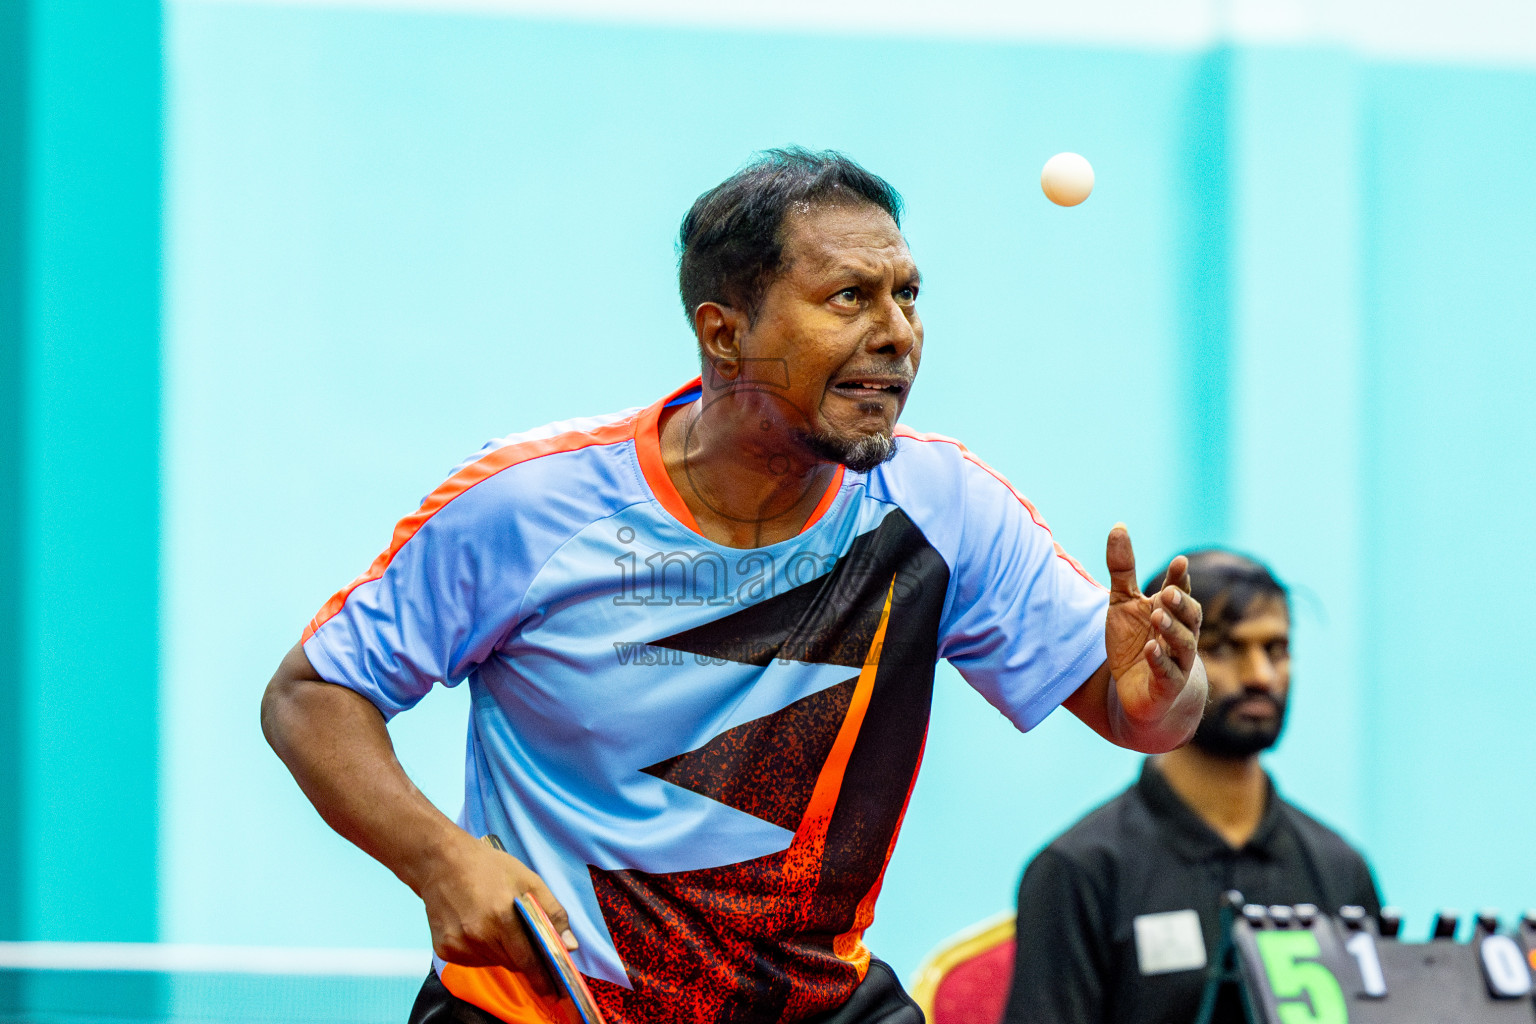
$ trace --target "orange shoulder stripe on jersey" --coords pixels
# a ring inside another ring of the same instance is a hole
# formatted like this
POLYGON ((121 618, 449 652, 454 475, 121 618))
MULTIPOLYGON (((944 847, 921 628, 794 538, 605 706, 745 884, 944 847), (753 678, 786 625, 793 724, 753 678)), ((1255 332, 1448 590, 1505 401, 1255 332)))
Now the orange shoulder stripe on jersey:
POLYGON ((438 975, 445 988, 456 997, 472 1004, 509 1024, 568 1024, 557 1003, 540 996, 532 990, 522 974, 503 967, 468 967, 447 962, 438 975))
MULTIPOLYGON (((653 494, 666 511, 686 527, 702 536, 702 531, 691 511, 677 490, 665 468, 660 449, 660 417, 666 405, 692 388, 701 387, 701 378, 696 378, 638 414, 635 434, 637 454, 643 475, 653 494)), ((838 464, 830 483, 800 531, 804 533, 817 523, 831 507, 841 488, 846 467, 838 464)))
POLYGON ((966 460, 977 466, 997 480, 1025 507, 1033 522, 1051 536, 1055 554, 1066 562, 1085 580, 1101 590, 1106 589, 1086 571, 1083 566, 1055 541, 1050 529, 1033 504, 1002 475, 976 456, 960 441, 943 435, 919 433, 898 423, 894 433, 898 436, 931 443, 947 443, 955 446, 966 460))
POLYGON ((690 389, 701 385, 701 378, 696 378, 663 399, 642 411, 637 418, 635 433, 637 457, 645 480, 654 496, 667 512, 695 533, 702 533, 694 517, 673 484, 663 462, 660 448, 659 429, 660 416, 667 404, 690 389))
POLYGON ((396 554, 438 511, 476 485, 508 468, 543 456, 579 450, 587 447, 619 443, 634 437, 635 419, 633 415, 590 430, 573 430, 547 438, 506 445, 482 457, 456 473, 432 492, 417 511, 404 518, 397 524, 389 547, 376 558, 365 572, 332 597, 319 611, 304 632, 300 643, 305 642, 332 617, 339 612, 352 592, 365 583, 381 578, 396 554))
POLYGON ((840 491, 846 469, 844 465, 840 464, 835 467, 834 475, 826 490, 801 530, 802 534, 811 529, 825 514, 831 507, 840 491))

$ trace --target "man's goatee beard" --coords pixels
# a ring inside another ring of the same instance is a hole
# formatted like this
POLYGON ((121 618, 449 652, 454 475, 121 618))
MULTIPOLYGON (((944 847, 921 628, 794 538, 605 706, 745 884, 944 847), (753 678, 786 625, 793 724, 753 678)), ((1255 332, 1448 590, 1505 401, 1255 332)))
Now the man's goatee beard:
POLYGON ((1212 756, 1229 759, 1242 760, 1271 748, 1277 743, 1284 726, 1286 702, 1267 694, 1243 693, 1226 698, 1210 709, 1200 723, 1190 744, 1212 756), (1270 700, 1276 709, 1276 714, 1269 724, 1240 725, 1233 720, 1233 711, 1241 702, 1256 698, 1270 700))
POLYGON ((867 473, 893 458, 896 452, 896 443, 894 437, 883 434, 871 434, 852 439, 839 438, 824 434, 807 433, 799 434, 800 441, 819 458, 829 462, 838 463, 858 473, 867 473))

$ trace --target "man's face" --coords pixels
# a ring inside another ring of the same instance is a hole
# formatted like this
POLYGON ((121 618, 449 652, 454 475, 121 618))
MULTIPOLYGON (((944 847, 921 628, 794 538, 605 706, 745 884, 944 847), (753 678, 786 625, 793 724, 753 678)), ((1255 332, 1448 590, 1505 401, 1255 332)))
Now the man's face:
POLYGON ((1206 752, 1220 757, 1246 758, 1275 745, 1283 726, 1289 687, 1289 617, 1286 603, 1278 597, 1254 601, 1247 614, 1230 627, 1201 630, 1200 653, 1209 681, 1209 705, 1191 743, 1206 752))
POLYGON ((814 456, 867 472, 893 454, 892 432, 916 374, 921 356, 923 329, 915 307, 920 277, 902 236, 889 214, 869 204, 819 205, 791 213, 784 223, 784 269, 768 288, 757 317, 740 343, 743 366, 782 366, 787 372, 788 387, 780 391, 784 373, 775 372, 773 400, 762 403, 766 430, 770 419, 814 456))

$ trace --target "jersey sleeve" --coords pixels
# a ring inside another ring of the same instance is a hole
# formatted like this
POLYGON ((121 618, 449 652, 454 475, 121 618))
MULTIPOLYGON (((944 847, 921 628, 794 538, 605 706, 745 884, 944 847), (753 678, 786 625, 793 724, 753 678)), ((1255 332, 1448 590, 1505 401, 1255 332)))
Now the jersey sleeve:
POLYGON ((1024 731, 1034 727, 1080 686, 1105 659, 1104 628, 1109 594, 1057 546, 1039 513, 1000 476, 967 453, 962 475, 963 506, 951 599, 941 630, 940 651, 984 697, 1024 731))
POLYGON ((533 572, 514 501, 510 503, 505 475, 488 475, 483 465, 471 462, 430 495, 419 510, 398 523, 390 546, 360 578, 327 602, 305 632, 303 650, 322 679, 353 689, 373 702, 388 719, 414 705, 439 681, 453 686, 469 675, 515 627, 516 617, 533 572))

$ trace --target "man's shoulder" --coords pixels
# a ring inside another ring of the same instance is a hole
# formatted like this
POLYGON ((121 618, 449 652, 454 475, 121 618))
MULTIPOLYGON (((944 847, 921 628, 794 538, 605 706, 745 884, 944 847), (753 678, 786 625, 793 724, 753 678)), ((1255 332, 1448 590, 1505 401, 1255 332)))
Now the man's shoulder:
POLYGON ((630 443, 634 441, 635 423, 641 409, 628 409, 603 415, 572 418, 553 422, 492 439, 454 468, 454 475, 480 463, 495 465, 512 465, 534 461, 542 457, 630 443))
POLYGON ((519 521, 531 518, 546 529, 598 519, 642 498, 634 455, 635 410, 560 421, 491 440, 453 469, 449 476, 425 499, 417 516, 434 522, 436 530, 489 528, 498 533, 509 517, 519 521))
POLYGON ((1282 811, 1291 825, 1306 845, 1328 859, 1331 864, 1352 863, 1365 864, 1364 856, 1346 839, 1338 832, 1289 800, 1277 795, 1282 811))
POLYGON ((1081 867, 1103 866, 1106 862, 1119 860, 1138 848, 1138 844, 1145 839, 1152 824, 1133 785, 1090 811, 1050 842, 1043 851, 1081 867))
POLYGON ((1049 529, 1036 508, 1001 472, 991 466, 959 440, 942 434, 921 432, 899 423, 894 432, 896 451, 892 459, 873 471, 870 478, 877 490, 883 490, 904 506, 909 500, 921 504, 931 501, 947 516, 954 514, 956 495, 963 496, 963 509, 975 509, 978 515, 989 516, 1004 508, 1022 508, 1040 528, 1049 529))
POLYGON ((985 468, 985 464, 960 440, 943 434, 920 432, 903 423, 897 423, 893 433, 896 443, 896 455, 882 470, 898 472, 911 469, 932 469, 945 466, 954 473, 985 468))
POLYGON ((1335 905, 1358 904, 1375 914, 1380 908, 1380 893, 1365 855, 1338 832, 1289 801, 1280 798, 1280 808, 1299 844, 1321 878, 1324 889, 1324 900, 1335 905))

